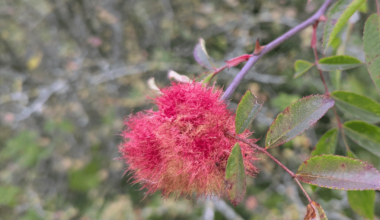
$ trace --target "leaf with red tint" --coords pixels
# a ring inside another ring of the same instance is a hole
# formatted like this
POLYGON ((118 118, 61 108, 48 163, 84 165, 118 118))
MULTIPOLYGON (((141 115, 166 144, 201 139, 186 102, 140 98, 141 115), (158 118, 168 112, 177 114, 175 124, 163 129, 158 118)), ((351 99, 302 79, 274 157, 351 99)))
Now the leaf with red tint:
POLYGON ((229 156, 226 168, 226 173, 225 177, 226 189, 228 196, 231 202, 235 207, 237 205, 243 200, 246 189, 246 178, 245 171, 242 154, 241 151, 240 146, 237 142, 233 148, 232 148, 230 156, 229 156))
POLYGON ((228 63, 227 64, 228 68, 236 66, 241 63, 244 62, 248 61, 250 57, 254 56, 250 54, 244 54, 246 55, 242 55, 238 57, 233 58, 224 62, 228 63))
POLYGON ((193 53, 195 59, 198 63, 199 64, 204 67, 211 70, 215 70, 215 68, 206 50, 205 43, 204 39, 200 38, 199 41, 199 42, 195 47, 193 53))
POLYGON ((367 190, 371 189, 376 190, 380 190, 380 172, 371 165, 359 160, 341 156, 331 155, 324 155, 312 157, 302 163, 297 172, 296 177, 303 182, 322 187, 344 190, 367 190))
POLYGON ((276 147, 292 139, 310 127, 324 115, 327 111, 330 108, 334 105, 334 101, 328 97, 323 95, 317 95, 315 96, 311 96, 305 97, 293 103, 282 112, 277 117, 270 127, 267 133, 265 144, 265 148, 271 148, 276 147))
POLYGON ((321 206, 317 202, 313 201, 307 206, 307 212, 304 218, 304 220, 328 220, 328 219, 324 211, 321 206))

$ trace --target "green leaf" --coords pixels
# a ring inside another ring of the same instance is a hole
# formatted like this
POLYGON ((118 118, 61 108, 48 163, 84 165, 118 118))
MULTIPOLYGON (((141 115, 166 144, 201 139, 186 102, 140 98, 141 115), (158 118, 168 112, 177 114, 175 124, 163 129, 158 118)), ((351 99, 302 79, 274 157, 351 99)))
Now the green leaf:
POLYGON ((306 72, 312 67, 314 66, 314 64, 304 60, 297 60, 294 65, 294 68, 296 72, 293 77, 293 78, 297 78, 302 75, 306 72))
POLYGON ((345 24, 349 19, 360 7, 366 0, 340 0, 334 4, 328 12, 327 15, 327 19, 324 30, 323 43, 324 53, 325 53, 327 49, 332 43, 334 39, 338 34, 345 24))
POLYGON ((243 132, 244 132, 244 130, 248 128, 248 127, 256 116, 259 111, 262 107, 262 104, 258 104, 257 102, 257 98, 248 90, 242 98, 237 108, 235 121, 235 125, 236 133, 239 134, 243 132))
POLYGON ((19 188, 12 186, 0 186, 0 205, 5 205, 13 207, 17 202, 17 197, 20 193, 21 190, 19 188))
POLYGON ((41 214, 38 214, 36 210, 32 209, 29 209, 23 217, 18 220, 45 220, 45 218, 43 218, 39 215, 41 214))
POLYGON ((380 190, 380 172, 370 165, 365 162, 347 157, 332 155, 322 155, 320 156, 315 156, 303 162, 296 173, 296 178, 306 183, 319 186, 321 187, 338 189, 343 190, 366 190, 371 189, 380 190))
POLYGON ((282 111, 283 110, 293 103, 302 98, 299 94, 288 94, 283 92, 279 92, 277 96, 277 97, 270 99, 270 104, 282 111))
POLYGON ((34 166, 39 160, 41 158, 46 155, 47 149, 41 147, 37 144, 38 138, 36 133, 27 131, 23 131, 16 136, 12 138, 7 141, 5 147, 0 150, 0 160, 13 160, 22 166, 29 167, 34 166))
POLYGON ((344 112, 348 113, 356 118, 359 118, 369 123, 376 123, 380 121, 380 104, 373 100, 367 97, 357 94, 349 92, 343 91, 335 91, 331 93, 331 97, 336 101, 336 105, 344 112))
POLYGON ((344 70, 354 68, 359 66, 363 64, 362 63, 361 61, 353 57, 344 55, 338 55, 336 56, 332 56, 323 58, 319 60, 318 65, 319 69, 323 70, 324 71, 329 71, 344 70))
POLYGON ((333 71, 329 73, 330 79, 333 86, 335 90, 338 90, 340 88, 341 76, 341 71, 333 71))
POLYGON ((338 130, 337 128, 333 128, 328 131, 321 137, 316 145, 315 149, 316 150, 312 151, 311 155, 314 156, 326 154, 333 154, 335 153, 335 149, 337 144, 338 130))
POLYGON ((69 185, 71 189, 78 191, 85 192, 91 189, 95 188, 100 184, 101 180, 98 174, 99 168, 98 163, 97 163, 93 161, 80 170, 76 170, 69 172, 69 185))
POLYGON ((349 150, 346 152, 347 156, 347 157, 357 159, 357 156, 350 150, 349 150))
POLYGON ((375 198, 376 194, 374 190, 366 190, 362 191, 348 191, 347 193, 348 197, 348 201, 352 209, 360 215, 366 218, 366 219, 370 219, 373 220, 374 218, 374 212, 375 198))
POLYGON ((368 9, 368 3, 366 0, 366 2, 362 4, 358 10, 358 11, 363 13, 367 13, 368 9))
POLYGON ((321 206, 317 202, 313 201, 312 202, 308 204, 307 208, 307 212, 305 216, 304 220, 328 220, 328 219, 324 211, 321 206))
POLYGON ((331 47, 335 50, 337 50, 341 44, 342 42, 343 41, 339 38, 338 37, 334 38, 331 44, 331 47))
POLYGON ((211 73, 207 75, 207 76, 202 79, 202 83, 205 85, 209 84, 209 83, 212 79, 214 76, 214 72, 211 73))
POLYGON ((343 128, 345 132, 352 140, 365 149, 369 151, 378 156, 380 156, 380 128, 374 125, 366 123, 362 121, 350 121, 343 124, 343 128))
POLYGON ((244 196, 246 189, 246 178, 245 171, 242 154, 241 151, 240 146, 237 142, 232 149, 232 150, 227 162, 225 179, 226 183, 226 190, 229 198, 232 204, 235 206, 241 202, 244 197, 244 196))
POLYGON ((365 24, 364 31, 363 41, 365 56, 366 63, 368 71, 370 74, 371 78, 380 94, 380 15, 374 14, 367 19, 365 24))
POLYGON ((199 42, 195 47, 193 53, 195 60, 202 66, 208 69, 213 70, 215 69, 208 54, 206 50, 205 43, 204 39, 200 38, 199 41, 199 42))
POLYGON ((334 101, 326 96, 320 95, 312 96, 305 97, 295 102, 288 107, 281 113, 277 117, 270 127, 267 133, 265 144, 266 148, 272 148, 280 145, 292 139, 310 127, 324 115, 327 111, 330 108, 334 105, 334 101))

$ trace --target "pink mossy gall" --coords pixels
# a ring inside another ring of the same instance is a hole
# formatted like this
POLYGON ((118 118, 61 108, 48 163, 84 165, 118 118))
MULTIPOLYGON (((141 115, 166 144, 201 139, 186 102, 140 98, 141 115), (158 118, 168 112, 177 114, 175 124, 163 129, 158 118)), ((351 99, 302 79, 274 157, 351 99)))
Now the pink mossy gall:
MULTIPOLYGON (((173 83, 168 87, 161 89, 161 95, 152 99, 158 107, 158 111, 149 110, 129 116, 125 122, 126 128, 121 134, 124 140, 119 149, 122 157, 128 165, 127 172, 131 173, 135 183, 142 183, 142 188, 146 188, 148 193, 153 193, 160 189, 163 196, 167 198, 170 194, 188 196, 194 193, 197 197, 222 194, 225 188, 224 181, 226 164, 232 148, 237 141, 227 133, 235 133, 235 114, 227 109, 227 105, 221 100, 222 90, 214 87, 207 87, 200 83, 192 82, 187 84, 173 83)), ((251 163, 256 160, 254 148, 240 142, 246 173, 252 176, 257 172, 257 168, 251 163)), ((247 131, 237 136, 247 138, 251 133, 247 131)))

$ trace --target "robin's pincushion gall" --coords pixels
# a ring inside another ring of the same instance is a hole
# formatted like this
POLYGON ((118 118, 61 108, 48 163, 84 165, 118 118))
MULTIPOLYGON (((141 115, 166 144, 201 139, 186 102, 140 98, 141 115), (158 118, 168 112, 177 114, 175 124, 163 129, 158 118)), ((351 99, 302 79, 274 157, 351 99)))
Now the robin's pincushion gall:
MULTIPOLYGON (((193 193, 198 196, 220 195, 224 192, 225 186, 224 181, 226 164, 232 148, 237 141, 228 134, 235 133, 235 114, 227 109, 227 105, 221 100, 222 90, 206 86, 201 83, 192 82, 183 84, 175 83, 168 87, 161 89, 161 95, 152 99, 158 107, 158 111, 149 110, 129 116, 125 121, 126 129, 122 132, 123 142, 119 148, 122 157, 128 165, 127 171, 131 173, 135 183, 139 183, 151 193, 161 189, 162 196, 166 197, 171 194, 188 196, 193 193)), ((256 159, 254 150, 246 144, 240 142, 246 173, 253 176, 258 169, 251 163, 256 159)), ((237 136, 247 138, 251 133, 247 131, 237 136)))

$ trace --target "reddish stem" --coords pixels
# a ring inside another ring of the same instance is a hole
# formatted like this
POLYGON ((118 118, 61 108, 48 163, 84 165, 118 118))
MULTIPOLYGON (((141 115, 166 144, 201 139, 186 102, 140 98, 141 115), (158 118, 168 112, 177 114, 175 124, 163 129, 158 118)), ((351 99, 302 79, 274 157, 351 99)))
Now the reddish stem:
POLYGON ((251 143, 246 139, 244 139, 234 135, 234 134, 227 132, 227 134, 239 141, 240 141, 256 149, 265 154, 269 157, 280 166, 294 178, 295 176, 295 174, 291 171, 284 165, 273 156, 265 149, 251 143))
POLYGON ((229 132, 227 132, 227 134, 239 141, 244 143, 256 149, 265 154, 269 157, 276 163, 292 176, 299 186, 305 195, 309 202, 310 204, 312 201, 307 193, 303 187, 300 183, 295 174, 291 171, 284 165, 279 161, 265 149, 251 143, 246 139, 242 138, 239 137, 229 132))
POLYGON ((298 184, 301 189, 305 195, 309 202, 310 204, 312 201, 309 196, 306 192, 305 190, 297 178, 294 178, 295 180, 298 184))
MULTIPOLYGON (((330 94, 324 78, 323 75, 322 71, 317 65, 319 61, 318 54, 316 47, 316 32, 319 20, 318 22, 317 20, 313 26, 312 40, 311 45, 312 49, 313 48, 315 59, 315 63, 320 74, 321 79, 324 85, 325 90, 325 94, 329 96, 330 94)), ((338 127, 342 134, 343 140, 347 151, 350 151, 350 149, 347 143, 344 131, 342 128, 342 125, 339 117, 336 110, 335 106, 333 106, 333 110, 337 120, 338 127)))
POLYGON ((377 14, 380 15, 380 7, 379 0, 375 0, 377 8, 377 14))
POLYGON ((315 39, 315 40, 312 40, 311 46, 313 48, 315 59, 315 63, 317 67, 322 81, 324 85, 326 95, 330 95, 329 91, 324 78, 323 75, 322 71, 318 66, 319 59, 318 57, 318 53, 316 47, 316 36, 317 27, 319 22, 317 20, 313 26, 313 28, 312 39, 315 39))

